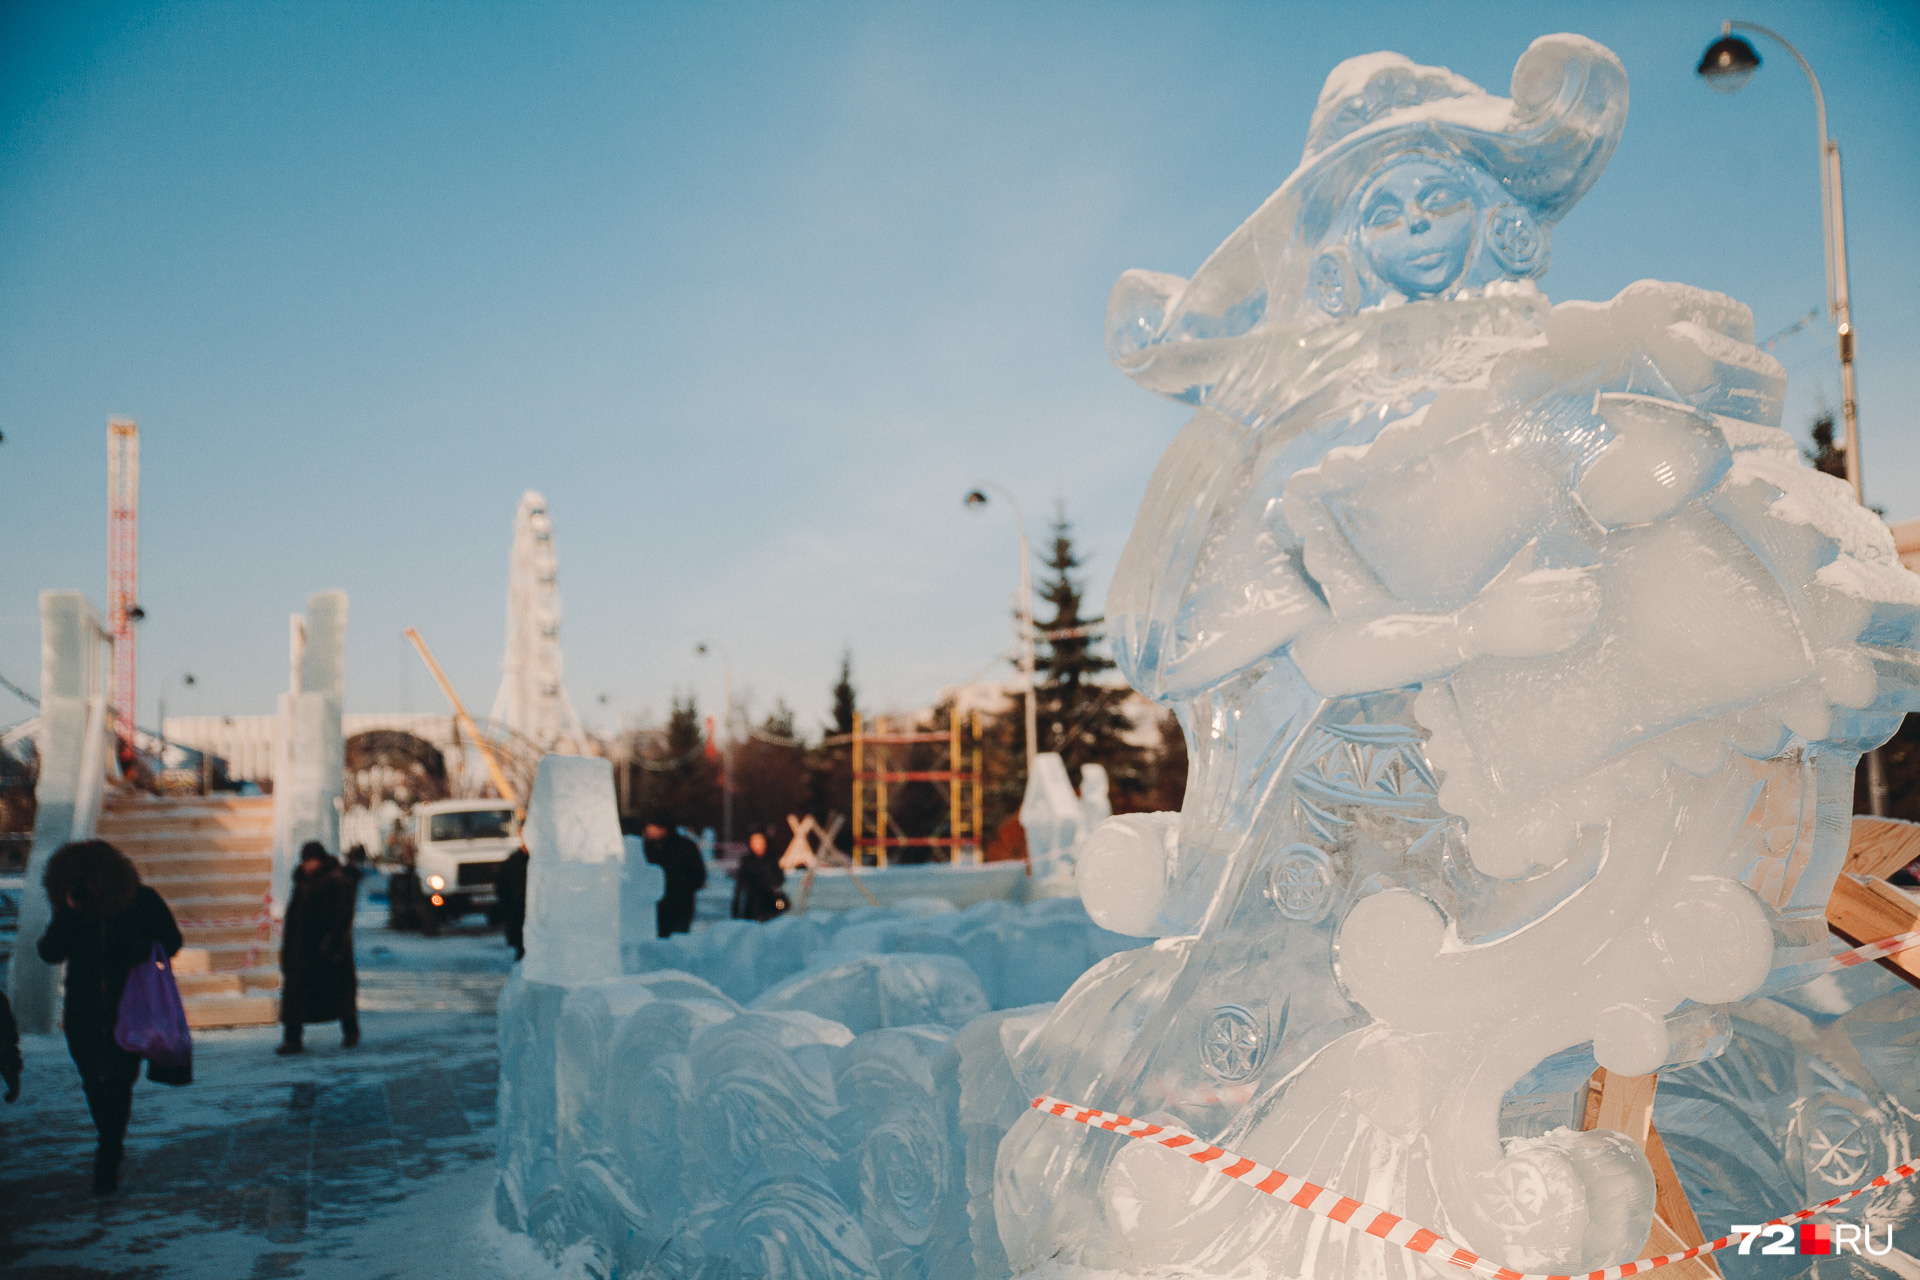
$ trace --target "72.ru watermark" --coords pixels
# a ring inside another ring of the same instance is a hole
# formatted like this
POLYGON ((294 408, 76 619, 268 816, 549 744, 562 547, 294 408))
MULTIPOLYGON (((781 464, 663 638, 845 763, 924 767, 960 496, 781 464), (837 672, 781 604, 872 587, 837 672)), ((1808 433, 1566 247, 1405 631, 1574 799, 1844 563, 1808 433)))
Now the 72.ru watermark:
POLYGON ((1754 1252, 1764 1255, 1831 1255, 1850 1250, 1856 1254, 1887 1255, 1893 1250, 1891 1223, 1887 1227, 1884 1247, 1874 1248, 1871 1225, 1849 1223, 1821 1224, 1803 1223, 1796 1227, 1787 1224, 1731 1225, 1730 1232, 1741 1236, 1737 1252, 1744 1255, 1754 1252), (1753 1245, 1762 1238, 1770 1242, 1755 1250, 1753 1245))

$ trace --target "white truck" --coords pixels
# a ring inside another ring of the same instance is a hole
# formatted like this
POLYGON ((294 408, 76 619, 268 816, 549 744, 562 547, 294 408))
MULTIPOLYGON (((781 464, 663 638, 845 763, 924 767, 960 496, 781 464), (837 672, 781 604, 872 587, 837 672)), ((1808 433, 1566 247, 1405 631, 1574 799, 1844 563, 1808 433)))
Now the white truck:
POLYGON ((490 923, 499 923, 494 885, 501 864, 519 845, 519 824, 513 805, 498 799, 438 801, 417 806, 415 813, 413 870, 394 874, 389 881, 390 921, 397 927, 416 926, 425 934, 436 934, 444 923, 477 911, 486 911, 490 923))

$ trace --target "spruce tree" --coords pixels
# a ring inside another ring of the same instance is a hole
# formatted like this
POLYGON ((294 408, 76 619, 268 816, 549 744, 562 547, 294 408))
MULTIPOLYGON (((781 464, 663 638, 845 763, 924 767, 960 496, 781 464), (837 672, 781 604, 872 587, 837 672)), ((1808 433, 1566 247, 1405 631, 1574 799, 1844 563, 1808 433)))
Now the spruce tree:
POLYGON ((851 650, 844 650, 839 677, 831 692, 833 721, 829 734, 846 735, 852 732, 857 706, 856 692, 851 677, 851 650))
POLYGON ((695 699, 690 695, 683 700, 676 695, 664 732, 656 730, 641 735, 641 748, 634 762, 635 769, 630 794, 636 800, 633 806, 642 820, 663 820, 695 830, 719 824, 721 812, 721 769, 714 745, 707 742, 704 724, 695 699))
MULTIPOLYGON (((849 814, 852 802, 851 735, 858 706, 856 689, 852 679, 851 652, 849 648, 843 654, 838 679, 831 688, 832 723, 826 727, 822 742, 808 753, 807 766, 811 811, 819 822, 828 826, 834 814, 849 814)), ((844 852, 851 849, 851 828, 844 825, 834 844, 844 852)))
POLYGON ((1041 596, 1053 616, 1037 620, 1036 657, 1037 707, 1037 750, 1059 752, 1077 786, 1082 765, 1095 762, 1106 768, 1114 794, 1144 792, 1150 784, 1147 753, 1125 738, 1135 727, 1122 709, 1129 692, 1122 683, 1100 679, 1116 665, 1100 651, 1102 616, 1083 614, 1083 583, 1074 573, 1083 564, 1074 547, 1071 526, 1062 506, 1056 514, 1046 564, 1049 575, 1042 583, 1041 596))

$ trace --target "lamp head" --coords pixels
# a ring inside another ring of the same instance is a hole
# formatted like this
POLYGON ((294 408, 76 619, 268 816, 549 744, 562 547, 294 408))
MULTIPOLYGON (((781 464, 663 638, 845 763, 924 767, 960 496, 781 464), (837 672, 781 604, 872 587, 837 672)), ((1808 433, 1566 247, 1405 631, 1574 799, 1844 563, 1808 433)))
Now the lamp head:
POLYGON ((186 673, 181 676, 181 681, 184 686, 192 687, 196 684, 196 677, 191 673, 186 673))
POLYGON ((708 652, 708 645, 704 642, 696 643, 695 650, 696 655, 704 657, 708 652))
POLYGON ((964 504, 970 508, 981 508, 988 504, 988 495, 980 489, 972 489, 964 497, 964 504))
POLYGON ((1698 74, 1717 92, 1732 93, 1743 87, 1762 63, 1751 42, 1729 33, 1708 47, 1696 69, 1698 74))

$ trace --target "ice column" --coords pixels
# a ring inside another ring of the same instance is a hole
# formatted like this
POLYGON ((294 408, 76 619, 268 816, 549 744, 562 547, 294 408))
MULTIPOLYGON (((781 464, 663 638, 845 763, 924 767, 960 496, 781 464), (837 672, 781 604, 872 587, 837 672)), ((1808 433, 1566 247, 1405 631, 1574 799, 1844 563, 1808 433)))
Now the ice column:
POLYGON ((106 748, 106 699, 100 682, 97 643, 99 621, 91 603, 78 591, 44 591, 40 598, 43 636, 37 808, 15 950, 9 970, 9 996, 21 1031, 44 1034, 56 1029, 57 970, 41 961, 33 947, 51 920, 51 906, 40 886, 47 860, 62 844, 92 836, 100 805, 102 781, 109 757, 106 748))
POLYGON ((523 976, 526 981, 570 986, 619 976, 624 856, 610 761, 600 758, 548 755, 540 761, 523 832, 530 857, 523 976))
POLYGON ((344 750, 342 707, 344 696, 344 646, 348 604, 346 592, 335 590, 311 594, 306 616, 293 615, 290 628, 290 688, 280 697, 275 729, 273 830, 274 834, 273 913, 283 916, 299 849, 308 841, 318 841, 332 853, 339 853, 337 804, 343 786, 344 750))
POLYGON ((665 891, 665 875, 661 868, 645 860, 643 839, 636 836, 626 836, 622 839, 624 862, 621 884, 620 911, 620 942, 622 947, 638 947, 657 938, 657 905, 665 891))

